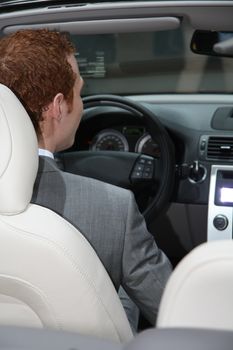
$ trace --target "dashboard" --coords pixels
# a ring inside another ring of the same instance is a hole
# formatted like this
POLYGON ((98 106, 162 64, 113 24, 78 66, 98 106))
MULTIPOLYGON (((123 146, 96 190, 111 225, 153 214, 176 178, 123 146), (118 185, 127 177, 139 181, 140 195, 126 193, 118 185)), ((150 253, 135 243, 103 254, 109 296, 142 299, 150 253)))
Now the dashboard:
MULTIPOLYGON (((167 95, 159 96, 150 96, 134 96, 128 97, 144 105, 154 113, 166 129, 174 145, 176 162, 174 191, 172 201, 180 203, 207 204, 208 202, 211 168, 212 164, 233 164, 233 159, 227 149, 220 145, 221 155, 211 154, 211 142, 223 136, 225 144, 231 148, 230 142, 233 135, 233 130, 223 128, 221 123, 213 123, 220 109, 220 118, 224 118, 225 109, 233 110, 233 103, 231 95, 202 95, 185 95, 171 96, 167 95)), ((76 138, 75 145, 68 151, 118 151, 142 153, 156 158, 160 158, 160 149, 156 140, 152 140, 150 133, 141 119, 129 112, 113 107, 94 107, 85 111, 76 138)))

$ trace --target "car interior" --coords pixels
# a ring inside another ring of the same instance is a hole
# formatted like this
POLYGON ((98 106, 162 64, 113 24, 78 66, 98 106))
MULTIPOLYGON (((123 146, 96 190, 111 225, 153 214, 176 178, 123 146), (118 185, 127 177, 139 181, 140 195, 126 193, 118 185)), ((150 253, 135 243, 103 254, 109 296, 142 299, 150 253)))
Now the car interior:
POLYGON ((93 178, 129 189, 134 193, 139 208, 145 218, 149 230, 159 246, 169 258, 175 268, 163 294, 156 325, 151 325, 140 315, 138 334, 134 340, 124 311, 108 275, 91 246, 77 230, 50 210, 29 204, 38 164, 37 145, 27 114, 13 92, 0 85, 0 140, 1 144, 0 171, 0 232, 1 238, 0 253, 0 325, 0 346, 37 348, 32 339, 38 338, 38 344, 58 348, 117 348, 142 349, 143 347, 169 349, 173 348, 230 349, 233 335, 233 305, 232 301, 233 283, 233 244, 232 240, 233 186, 233 2, 229 0, 90 1, 60 0, 5 0, 0 3, 0 38, 23 28, 48 28, 66 33, 75 45, 80 72, 85 82, 82 92, 84 111, 74 144, 70 149, 56 154, 56 161, 64 171, 93 178), (55 272, 57 267, 64 276, 61 283, 55 272), (24 327, 46 329, 46 333, 24 327), (54 230, 59 230, 59 235, 54 236, 54 230), (15 114, 20 116, 15 124, 15 114), (43 296, 37 293, 42 288, 43 296), (27 158, 20 156, 27 153, 27 158))

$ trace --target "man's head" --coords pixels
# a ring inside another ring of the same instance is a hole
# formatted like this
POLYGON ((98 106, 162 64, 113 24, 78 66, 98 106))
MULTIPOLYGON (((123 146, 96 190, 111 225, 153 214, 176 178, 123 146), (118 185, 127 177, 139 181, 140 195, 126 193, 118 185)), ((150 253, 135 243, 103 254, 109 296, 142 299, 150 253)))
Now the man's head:
POLYGON ((74 55, 74 48, 65 35, 60 33, 42 29, 40 30, 22 30, 6 37, 0 40, 0 82, 10 88, 22 102, 30 117, 37 133, 40 146, 54 151, 58 151, 69 147, 73 142, 76 130, 79 124, 82 112, 82 102, 80 96, 82 85, 82 81, 74 55))

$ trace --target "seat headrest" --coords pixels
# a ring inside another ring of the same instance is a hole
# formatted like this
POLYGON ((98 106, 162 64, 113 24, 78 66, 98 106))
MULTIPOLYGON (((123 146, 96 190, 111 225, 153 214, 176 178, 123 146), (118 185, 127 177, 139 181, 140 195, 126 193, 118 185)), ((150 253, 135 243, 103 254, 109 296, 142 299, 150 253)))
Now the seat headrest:
POLYGON ((217 240, 207 242, 200 245, 187 254, 177 266, 169 279, 162 297, 157 320, 157 327, 185 327, 233 330, 233 304, 232 300, 233 288, 233 240, 217 240))
POLYGON ((34 128, 30 119, 26 111, 18 99, 11 90, 0 83, 0 214, 5 215, 13 215, 25 210, 31 199, 35 179, 38 167, 38 143, 34 128))

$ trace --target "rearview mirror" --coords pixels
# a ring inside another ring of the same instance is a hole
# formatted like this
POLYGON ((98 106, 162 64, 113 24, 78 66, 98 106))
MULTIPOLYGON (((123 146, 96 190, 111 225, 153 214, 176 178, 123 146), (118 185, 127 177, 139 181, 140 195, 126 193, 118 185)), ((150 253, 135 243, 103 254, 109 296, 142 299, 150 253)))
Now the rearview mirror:
POLYGON ((191 42, 191 49, 194 53, 208 55, 226 57, 233 57, 233 32, 210 31, 204 30, 196 30, 193 35, 191 42))

